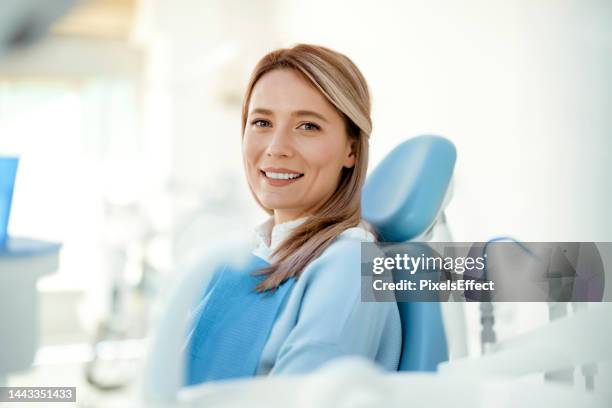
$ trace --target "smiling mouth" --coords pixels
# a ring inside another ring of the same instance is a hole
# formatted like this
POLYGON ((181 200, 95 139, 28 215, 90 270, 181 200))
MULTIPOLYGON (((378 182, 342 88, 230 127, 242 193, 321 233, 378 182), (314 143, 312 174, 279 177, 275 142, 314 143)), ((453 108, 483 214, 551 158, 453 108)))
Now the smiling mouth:
POLYGON ((302 173, 293 173, 275 172, 260 170, 261 174, 267 179, 272 180, 280 180, 278 181, 287 180, 295 180, 300 178, 304 176, 304 174, 302 173))

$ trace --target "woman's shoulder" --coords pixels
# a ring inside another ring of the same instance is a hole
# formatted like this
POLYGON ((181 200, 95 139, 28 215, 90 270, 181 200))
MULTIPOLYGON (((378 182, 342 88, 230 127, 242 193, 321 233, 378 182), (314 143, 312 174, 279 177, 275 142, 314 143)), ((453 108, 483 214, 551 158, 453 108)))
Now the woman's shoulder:
POLYGON ((375 242, 375 235, 361 223, 359 226, 353 227, 343 231, 321 255, 307 266, 303 272, 302 277, 308 280, 325 280, 332 284, 336 283, 340 284, 349 285, 352 283, 360 285, 361 267, 362 260, 361 251, 362 242, 375 242))
POLYGON ((339 235, 337 239, 347 239, 356 240, 360 242, 376 242, 376 236, 373 227, 369 223, 362 219, 357 226, 349 228, 345 230, 339 235))

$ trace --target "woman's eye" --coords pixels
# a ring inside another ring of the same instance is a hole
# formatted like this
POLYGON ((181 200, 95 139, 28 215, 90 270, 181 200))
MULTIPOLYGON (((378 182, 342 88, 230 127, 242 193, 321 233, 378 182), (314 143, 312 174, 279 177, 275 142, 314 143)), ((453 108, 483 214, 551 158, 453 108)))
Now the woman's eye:
POLYGON ((302 124, 297 128, 309 131, 315 131, 320 130, 320 127, 314 123, 310 122, 307 122, 302 124))
POLYGON ((257 127, 268 127, 270 126, 270 122, 266 120, 258 119, 253 121, 252 120, 252 124, 257 127))

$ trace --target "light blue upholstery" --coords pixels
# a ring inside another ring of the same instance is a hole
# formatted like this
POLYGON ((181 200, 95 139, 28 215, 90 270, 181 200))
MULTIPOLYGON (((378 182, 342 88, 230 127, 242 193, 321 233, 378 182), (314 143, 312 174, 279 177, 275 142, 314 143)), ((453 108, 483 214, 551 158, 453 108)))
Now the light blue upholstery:
POLYGON ((433 222, 442 204, 451 179, 456 159, 456 150, 453 144, 446 139, 438 136, 419 136, 408 140, 397 146, 374 170, 368 178, 364 187, 362 200, 362 211, 364 218, 376 226, 381 242, 404 242, 415 238, 425 231, 433 222))
MULTIPOLYGON (((408 241, 417 237, 432 225, 441 208, 446 192, 449 187, 456 159, 456 150, 453 144, 446 139, 438 136, 421 136, 407 140, 395 148, 376 168, 368 178, 364 187, 362 199, 362 216, 377 229, 380 240, 384 242, 401 242, 408 241)), ((402 328, 403 340, 399 371, 435 371, 439 363, 448 360, 447 346, 439 302, 398 302, 402 328)))

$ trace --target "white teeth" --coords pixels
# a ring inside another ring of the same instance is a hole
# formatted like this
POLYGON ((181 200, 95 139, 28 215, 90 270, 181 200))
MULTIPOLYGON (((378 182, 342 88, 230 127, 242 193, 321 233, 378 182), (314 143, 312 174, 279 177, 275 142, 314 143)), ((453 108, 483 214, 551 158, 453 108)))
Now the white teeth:
POLYGON ((265 173, 268 178, 275 179, 293 179, 297 178, 302 174, 292 173, 283 173, 265 172, 265 173))

